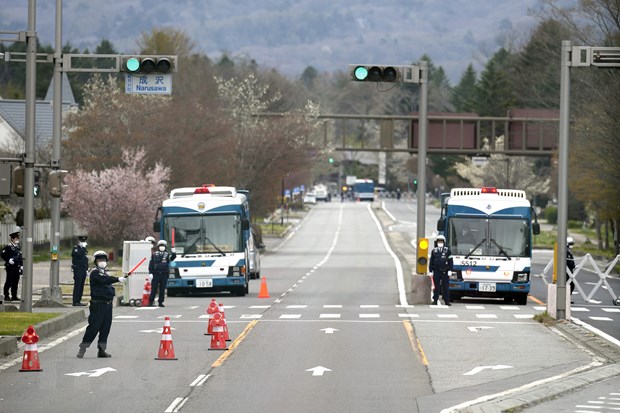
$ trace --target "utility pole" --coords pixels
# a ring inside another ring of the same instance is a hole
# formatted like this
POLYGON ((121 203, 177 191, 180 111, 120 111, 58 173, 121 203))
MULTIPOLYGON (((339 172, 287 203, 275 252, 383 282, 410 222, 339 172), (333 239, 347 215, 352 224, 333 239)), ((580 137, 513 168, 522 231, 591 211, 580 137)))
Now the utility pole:
POLYGON ((425 222, 426 174, 426 163, 428 142, 427 132, 428 120, 427 116, 428 76, 428 61, 421 61, 419 64, 420 74, 419 83, 420 87, 419 104, 419 131, 417 176, 418 184, 416 195, 417 199, 417 240, 425 238, 425 222))

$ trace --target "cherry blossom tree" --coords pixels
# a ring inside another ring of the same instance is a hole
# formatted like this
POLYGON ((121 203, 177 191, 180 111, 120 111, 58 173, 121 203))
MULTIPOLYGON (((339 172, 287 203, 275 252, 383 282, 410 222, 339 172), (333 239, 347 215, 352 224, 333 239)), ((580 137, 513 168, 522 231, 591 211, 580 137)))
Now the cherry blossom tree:
POLYGON ((66 189, 63 193, 62 206, 70 214, 80 227, 87 231, 90 237, 100 241, 121 245, 124 240, 138 240, 152 234, 152 224, 156 208, 166 196, 167 186, 171 169, 158 162, 150 169, 146 169, 146 152, 144 148, 124 149, 122 151, 122 160, 121 165, 107 169, 87 171, 83 169, 72 171, 65 179, 66 189))

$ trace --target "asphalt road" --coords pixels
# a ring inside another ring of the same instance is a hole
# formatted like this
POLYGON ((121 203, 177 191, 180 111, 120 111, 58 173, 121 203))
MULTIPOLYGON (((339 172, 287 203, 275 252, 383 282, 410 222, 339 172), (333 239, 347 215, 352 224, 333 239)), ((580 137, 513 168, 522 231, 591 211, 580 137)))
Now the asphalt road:
MULTIPOLYGON (((531 301, 527 306, 507 305, 495 301, 458 303, 450 307, 411 304, 404 302, 398 277, 400 268, 386 247, 377 222, 389 222, 388 215, 363 203, 334 202, 317 204, 281 245, 262 258, 262 275, 266 277, 270 298, 257 298, 260 282, 253 279, 248 297, 238 297, 225 294, 166 298, 166 308, 117 307, 108 346, 112 359, 96 359, 96 349, 91 348, 83 360, 75 357, 85 325, 41 342, 40 353, 43 372, 18 373, 20 358, 5 359, 0 366, 0 411, 46 412, 85 409, 104 411, 202 412, 207 411, 238 412, 373 412, 382 411, 435 412, 499 392, 505 392, 536 381, 586 368, 594 362, 592 356, 532 319, 543 308, 531 301), (224 304, 232 342, 229 351, 210 350, 205 309, 212 298, 224 304), (156 360, 165 316, 170 316, 176 360, 156 360)), ((413 219, 387 225, 384 231, 410 233, 413 219)), ((398 204, 410 217, 415 217, 414 204, 398 204)), ((427 235, 434 229, 433 211, 429 211, 427 235)))

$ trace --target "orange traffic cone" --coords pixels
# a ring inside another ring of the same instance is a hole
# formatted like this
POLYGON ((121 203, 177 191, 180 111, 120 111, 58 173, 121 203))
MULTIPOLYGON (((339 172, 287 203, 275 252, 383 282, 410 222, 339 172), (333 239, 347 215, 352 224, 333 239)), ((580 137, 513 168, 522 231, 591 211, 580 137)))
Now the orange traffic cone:
POLYGON ((209 314, 209 318, 207 330, 204 334, 205 335, 210 335, 212 334, 213 324, 213 317, 218 311, 219 313, 219 307, 215 299, 212 299, 212 300, 207 309, 207 314, 209 314))
POLYGON ((219 313, 221 314, 224 326, 224 335, 225 341, 231 341, 228 330, 225 315, 224 308, 222 303, 219 303, 219 313))
POLYGON ((144 284, 143 291, 143 295, 141 303, 141 307, 145 307, 149 306, 150 302, 151 283, 148 277, 146 277, 145 286, 144 284))
POLYGON ((29 326, 21 338, 22 342, 26 345, 23 357, 22 364, 22 368, 18 371, 22 372, 27 371, 42 371, 39 360, 37 343, 39 338, 34 329, 33 326, 29 326))
POLYGON ((258 298, 270 298, 267 287, 266 278, 267 277, 262 277, 262 280, 260 290, 258 296, 258 298))
POLYGON ((228 350, 226 343, 224 332, 225 322, 219 312, 213 315, 213 333, 211 338, 211 342, 209 350, 228 350))
POLYGON ((154 359, 158 360, 178 360, 175 356, 171 333, 170 322, 170 317, 166 316, 161 338, 158 356, 154 359))

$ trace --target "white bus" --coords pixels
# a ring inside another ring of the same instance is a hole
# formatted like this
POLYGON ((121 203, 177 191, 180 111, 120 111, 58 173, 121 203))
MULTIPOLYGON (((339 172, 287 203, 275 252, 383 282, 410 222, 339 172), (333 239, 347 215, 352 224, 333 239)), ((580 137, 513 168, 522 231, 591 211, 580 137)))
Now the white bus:
POLYGON ((451 190, 449 197, 445 198, 437 228, 446 237, 446 242, 452 253, 454 266, 449 285, 451 299, 457 300, 465 296, 481 296, 502 297, 507 301, 514 300, 521 305, 527 305, 527 297, 530 290, 530 281, 532 250, 532 234, 539 234, 540 230, 536 215, 523 190, 484 188, 456 188, 451 190))
POLYGON ((175 249, 177 258, 170 263, 170 276, 167 286, 168 296, 174 296, 180 293, 215 291, 229 291, 243 297, 249 290, 248 243, 250 237, 249 210, 246 194, 238 193, 234 187, 221 187, 210 185, 198 187, 180 188, 172 190, 169 197, 158 209, 154 230, 160 233, 160 239, 167 240, 170 247, 175 249))

